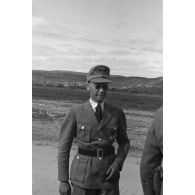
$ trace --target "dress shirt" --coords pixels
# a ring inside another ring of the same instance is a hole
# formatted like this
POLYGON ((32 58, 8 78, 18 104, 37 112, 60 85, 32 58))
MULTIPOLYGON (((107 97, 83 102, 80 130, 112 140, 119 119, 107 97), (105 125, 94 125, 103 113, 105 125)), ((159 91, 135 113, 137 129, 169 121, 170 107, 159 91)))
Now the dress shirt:
MULTIPOLYGON (((94 101, 90 98, 89 103, 90 101, 90 105, 91 105, 94 112, 96 112, 96 108, 98 104, 98 103, 94 101)), ((104 106, 104 100, 101 104, 100 102, 101 110, 102 108, 102 112, 103 114, 104 106)))

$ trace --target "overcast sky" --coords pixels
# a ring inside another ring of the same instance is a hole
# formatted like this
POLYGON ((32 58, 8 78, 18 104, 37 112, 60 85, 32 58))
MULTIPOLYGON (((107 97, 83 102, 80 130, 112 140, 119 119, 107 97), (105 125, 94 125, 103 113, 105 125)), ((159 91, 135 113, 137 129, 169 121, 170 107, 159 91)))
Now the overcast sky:
POLYGON ((33 37, 33 59, 32 68, 36 70, 66 70, 83 72, 87 72, 92 65, 101 64, 107 64, 111 69, 111 74, 117 75, 132 76, 157 77, 163 75, 162 46, 162 0, 33 0, 33 15, 32 19, 33 37))

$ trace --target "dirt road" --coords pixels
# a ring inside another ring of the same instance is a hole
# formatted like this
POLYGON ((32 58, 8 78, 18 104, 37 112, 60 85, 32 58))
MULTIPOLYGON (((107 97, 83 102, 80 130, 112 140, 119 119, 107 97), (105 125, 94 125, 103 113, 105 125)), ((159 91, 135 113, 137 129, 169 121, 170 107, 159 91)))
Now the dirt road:
MULTIPOLYGON (((33 195, 59 195, 58 192, 58 184, 59 184, 57 180, 57 148, 54 146, 44 145, 40 145, 36 143, 33 143, 32 151, 33 157, 33 179, 32 177, 33 185, 33 195)), ((139 177, 139 170, 140 158, 137 158, 128 156, 125 162, 122 173, 121 174, 120 185, 120 189, 121 195, 140 195, 144 194, 142 192, 141 185, 139 177)), ((76 150, 72 150, 71 153, 71 160, 73 156, 76 150)))

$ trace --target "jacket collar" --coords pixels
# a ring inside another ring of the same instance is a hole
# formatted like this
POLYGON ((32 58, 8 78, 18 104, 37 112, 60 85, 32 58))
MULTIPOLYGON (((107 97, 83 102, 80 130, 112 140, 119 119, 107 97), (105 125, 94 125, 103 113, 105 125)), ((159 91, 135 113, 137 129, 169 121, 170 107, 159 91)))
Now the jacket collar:
POLYGON ((96 118, 95 114, 89 101, 88 101, 86 102, 85 102, 84 106, 86 117, 90 122, 90 124, 94 124, 95 126, 99 127, 99 129, 106 125, 108 121, 112 118, 112 113, 110 109, 110 107, 105 101, 104 105, 104 109, 102 117, 102 122, 101 120, 100 125, 98 122, 96 118))

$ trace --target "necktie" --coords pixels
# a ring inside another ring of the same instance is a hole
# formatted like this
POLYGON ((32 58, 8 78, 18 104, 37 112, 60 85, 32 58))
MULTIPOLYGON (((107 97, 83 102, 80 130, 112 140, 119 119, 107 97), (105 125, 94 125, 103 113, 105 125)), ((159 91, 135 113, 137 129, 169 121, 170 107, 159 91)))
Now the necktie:
POLYGON ((100 123, 100 122, 102 118, 102 110, 100 104, 98 104, 98 107, 97 105, 95 113, 98 123, 100 123))

